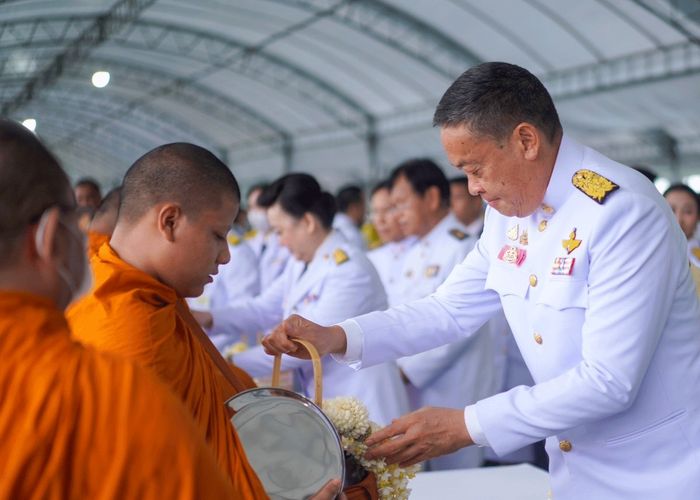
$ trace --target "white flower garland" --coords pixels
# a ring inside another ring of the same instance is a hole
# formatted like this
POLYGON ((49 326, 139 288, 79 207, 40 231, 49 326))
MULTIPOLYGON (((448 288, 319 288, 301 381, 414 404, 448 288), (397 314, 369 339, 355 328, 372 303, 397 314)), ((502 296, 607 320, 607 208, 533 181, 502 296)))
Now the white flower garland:
POLYGON ((402 468, 397 464, 387 465, 384 459, 366 460, 364 455, 368 448, 363 441, 372 433, 380 429, 377 424, 369 420, 368 411, 364 404, 358 399, 351 397, 339 397, 323 401, 323 410, 335 426, 341 437, 343 448, 350 454, 367 470, 371 472, 376 476, 379 495, 380 499, 391 500, 403 500, 407 499, 411 490, 408 486, 408 481, 413 478, 420 469, 418 465, 402 468))

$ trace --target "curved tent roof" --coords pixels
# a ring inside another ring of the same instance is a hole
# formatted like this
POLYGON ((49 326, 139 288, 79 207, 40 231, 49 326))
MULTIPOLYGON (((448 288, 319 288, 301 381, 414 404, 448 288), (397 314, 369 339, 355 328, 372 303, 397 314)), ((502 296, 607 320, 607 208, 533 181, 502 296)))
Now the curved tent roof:
POLYGON ((687 0, 409 0, 107 0, 0 0, 0 102, 4 116, 37 119, 37 132, 48 142, 74 176, 91 175, 108 184, 115 184, 132 161, 157 144, 183 140, 205 145, 226 159, 244 184, 294 169, 312 172, 331 188, 347 181, 367 182, 383 175, 396 163, 411 156, 430 156, 447 165, 430 122, 435 104, 449 84, 466 68, 481 61, 501 60, 523 65, 542 78, 554 97, 567 132, 623 162, 648 164, 671 179, 700 172, 700 24, 700 4, 687 0), (109 70, 112 79, 106 88, 95 88, 89 79, 96 70, 109 70))

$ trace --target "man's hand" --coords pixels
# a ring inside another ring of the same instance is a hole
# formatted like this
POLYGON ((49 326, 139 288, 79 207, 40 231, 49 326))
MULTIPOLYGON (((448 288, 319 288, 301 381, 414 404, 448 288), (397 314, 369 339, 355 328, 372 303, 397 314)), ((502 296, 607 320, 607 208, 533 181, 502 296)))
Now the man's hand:
POLYGON ((323 327, 297 315, 292 315, 284 321, 269 335, 263 339, 262 344, 266 352, 271 355, 285 354, 304 359, 309 359, 309 355, 303 347, 291 340, 293 338, 303 339, 311 342, 316 348, 321 356, 331 353, 336 354, 345 354, 346 340, 345 333, 339 326, 323 327))
POLYGON ((205 329, 211 328, 213 324, 213 316, 208 312, 192 310, 191 312, 196 321, 205 329))
POLYGON ((331 500, 337 498, 341 500, 345 500, 346 496, 340 492, 340 484, 341 484, 339 479, 333 479, 328 482, 315 494, 309 499, 314 500, 331 500))
POLYGON ((463 410, 427 407, 406 415, 393 421, 392 424, 371 435, 365 442, 370 447, 365 455, 367 459, 385 458, 388 464, 398 463, 404 467, 456 451, 464 447, 474 444, 466 427, 463 410))

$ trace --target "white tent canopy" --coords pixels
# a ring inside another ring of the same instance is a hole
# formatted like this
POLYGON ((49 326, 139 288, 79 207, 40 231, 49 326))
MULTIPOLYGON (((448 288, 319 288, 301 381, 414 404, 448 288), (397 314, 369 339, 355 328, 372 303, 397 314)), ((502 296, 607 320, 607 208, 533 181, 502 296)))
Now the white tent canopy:
POLYGON ((311 172, 331 189, 349 180, 366 184, 383 176, 400 161, 413 156, 430 156, 448 168, 430 119, 437 101, 456 75, 480 61, 501 60, 523 65, 542 78, 554 97, 567 133, 626 163, 644 163, 671 180, 700 173, 700 4, 692 0, 269 0, 0 0, 0 102, 4 115, 20 120, 35 118, 38 133, 60 157, 72 176, 91 175, 109 186, 118 183, 129 164, 149 149, 165 142, 188 141, 206 146, 225 159, 244 185, 292 170, 311 172), (94 88, 90 77, 97 70, 110 71, 111 81, 105 88, 94 88))

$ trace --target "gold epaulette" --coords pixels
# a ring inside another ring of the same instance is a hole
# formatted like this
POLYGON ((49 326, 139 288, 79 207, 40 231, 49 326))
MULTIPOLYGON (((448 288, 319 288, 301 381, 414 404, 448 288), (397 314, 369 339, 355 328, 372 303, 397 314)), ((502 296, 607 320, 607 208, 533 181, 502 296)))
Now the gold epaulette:
POLYGON ((461 241, 467 238, 467 234, 462 231, 458 229, 454 228, 449 231, 450 236, 451 235, 455 238, 461 241))
POLYGON ((600 204, 603 204, 608 195, 620 187, 608 179, 597 173, 587 169, 580 169, 572 176, 572 184, 583 193, 590 198, 600 204))
POLYGON ((333 252, 333 256, 334 260, 337 265, 341 265, 349 260, 349 257, 346 252, 339 248, 333 252))

